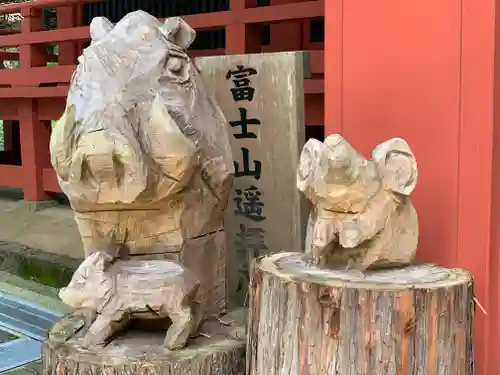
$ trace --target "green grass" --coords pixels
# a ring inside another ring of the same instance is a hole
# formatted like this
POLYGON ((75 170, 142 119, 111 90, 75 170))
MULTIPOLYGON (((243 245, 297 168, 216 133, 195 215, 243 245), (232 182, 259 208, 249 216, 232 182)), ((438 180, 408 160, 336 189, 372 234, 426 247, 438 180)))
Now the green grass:
POLYGON ((33 281, 37 283, 57 288, 65 287, 71 279, 75 269, 63 266, 59 264, 55 264, 47 262, 39 262, 35 259, 30 259, 26 258, 19 261, 17 265, 16 274, 26 280, 33 281))

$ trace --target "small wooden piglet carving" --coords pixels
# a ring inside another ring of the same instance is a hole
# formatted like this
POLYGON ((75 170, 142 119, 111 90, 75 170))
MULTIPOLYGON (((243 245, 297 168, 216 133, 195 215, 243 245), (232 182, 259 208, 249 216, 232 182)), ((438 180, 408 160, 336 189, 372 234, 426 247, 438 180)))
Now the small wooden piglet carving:
POLYGON ((178 264, 167 260, 115 260, 104 252, 95 252, 88 256, 75 272, 71 281, 67 287, 60 290, 59 296, 64 303, 85 313, 87 322, 84 330, 83 345, 88 348, 107 344, 115 333, 125 328, 131 319, 163 319, 168 317, 172 322, 167 331, 165 341, 165 347, 170 350, 180 349, 185 346, 189 337, 196 334, 202 319, 197 298, 197 293, 200 285, 198 280, 189 270, 178 264))
POLYGON ((411 202, 410 195, 416 186, 418 174, 415 158, 409 146, 403 139, 395 138, 382 143, 373 150, 371 160, 367 159, 359 153, 340 135, 334 134, 327 137, 323 143, 311 138, 303 148, 297 174, 297 186, 314 205, 309 221, 309 226, 306 241, 306 252, 310 253, 314 263, 324 266, 334 266, 345 265, 362 270, 405 265, 414 262, 418 239, 418 221, 417 214, 411 202))

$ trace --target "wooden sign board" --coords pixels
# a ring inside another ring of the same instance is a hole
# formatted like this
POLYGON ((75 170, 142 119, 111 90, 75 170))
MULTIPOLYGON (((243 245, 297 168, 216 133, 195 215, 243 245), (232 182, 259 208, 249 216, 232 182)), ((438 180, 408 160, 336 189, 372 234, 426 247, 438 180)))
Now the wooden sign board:
POLYGON ((226 212, 225 225, 228 241, 228 290, 230 302, 241 303, 247 292, 249 268, 252 259, 265 254, 284 251, 302 251, 307 218, 307 204, 296 187, 296 171, 301 150, 305 140, 304 105, 304 88, 305 68, 309 70, 308 55, 305 51, 276 53, 203 57, 195 61, 206 83, 212 90, 228 122, 235 169, 235 180, 232 197, 226 212))

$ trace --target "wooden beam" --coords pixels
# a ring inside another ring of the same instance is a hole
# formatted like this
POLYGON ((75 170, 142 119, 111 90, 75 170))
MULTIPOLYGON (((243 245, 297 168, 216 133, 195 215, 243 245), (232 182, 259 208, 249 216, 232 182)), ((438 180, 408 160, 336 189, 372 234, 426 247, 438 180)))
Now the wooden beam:
MULTIPOLYGON (((498 284, 500 280, 499 265, 500 238, 498 228, 500 221, 500 201, 498 195, 500 184, 498 169, 500 165, 499 140, 500 142, 499 121, 500 64, 498 58, 498 39, 500 30, 498 1, 466 0, 462 2, 460 32, 460 99, 460 116, 459 127, 458 191, 457 266, 465 267, 473 273, 476 280, 475 295, 489 315, 486 315, 477 308, 474 339, 475 347, 475 375, 490 375, 498 373, 498 346, 500 342, 500 317, 498 284)), ((440 144, 436 141, 428 144, 440 144)), ((447 43, 451 43, 448 37, 447 43)))
MULTIPOLYGON (((313 50, 309 51, 311 56, 311 74, 323 74, 324 70, 324 63, 323 58, 324 54, 323 50, 313 50)), ((187 51, 191 58, 210 56, 217 56, 226 54, 224 48, 220 48, 216 49, 192 50, 187 51)), ((0 60, 17 61, 19 58, 19 54, 16 52, 0 52, 0 60)), ((58 60, 57 55, 48 55, 47 60, 50 62, 57 62, 58 60)), ((272 52, 270 51, 266 51, 264 48, 264 52, 272 52)))
POLYGON ((3 28, 5 29, 0 29, 0 36, 5 35, 17 34, 21 32, 20 31, 16 29, 8 28, 3 28))
POLYGON ((324 55, 323 62, 329 67, 324 74, 325 83, 324 81, 325 102, 329 103, 325 107, 324 123, 325 121, 325 136, 331 134, 342 133, 343 129, 343 44, 344 34, 343 26, 344 18, 343 13, 344 1, 330 1, 326 3, 325 32, 324 55))
MULTIPOLYGON (((194 50, 187 51, 191 58, 197 57, 208 56, 216 56, 225 54, 225 49, 221 48, 216 49, 194 50)), ((19 54, 16 52, 0 52, 0 61, 2 60, 15 61, 19 60, 19 54)), ((55 55, 48 55, 46 59, 50 62, 57 62, 59 58, 55 55)), ((316 52, 321 52, 319 51, 313 51, 316 52)))
MULTIPOLYGON (((226 11, 192 15, 188 15, 183 17, 190 26, 196 29, 207 29, 222 28, 228 25, 239 24, 262 23, 274 23, 289 20, 299 20, 324 16, 324 0, 317 0, 299 3, 270 6, 265 7, 265 11, 261 8, 250 8, 233 11, 226 11)), ((0 39, 0 47, 47 43, 62 42, 89 39, 89 26, 66 29, 62 29, 3 36, 0 39)))
POLYGON ((7 4, 0 5, 0 14, 12 13, 16 13, 20 12, 24 9, 33 9, 50 8, 54 8, 62 6, 69 6, 81 4, 90 3, 102 2, 104 0, 38 0, 36 1, 26 2, 7 4))
POLYGON ((68 92, 68 86, 59 86, 57 87, 22 87, 0 88, 0 99, 27 98, 53 98, 66 97, 68 92))
MULTIPOLYGON (((261 52, 260 33, 258 26, 254 25, 248 25, 244 23, 234 23, 236 24, 227 25, 225 31, 225 46, 226 54, 236 54, 257 53, 261 52)), ((256 0, 230 0, 229 3, 231 11, 235 14, 249 8, 253 8, 257 6, 256 0)))
POLYGON ((313 18, 318 18, 324 15, 325 0, 317 0, 298 3, 293 3, 263 7, 245 9, 244 11, 236 12, 233 21, 239 21, 236 23, 273 23, 290 20, 301 20, 313 18))
MULTIPOLYGON (((19 74, 19 70, 11 69, 0 70, 0 82, 5 85, 34 86, 44 83, 69 83, 72 75, 77 65, 63 65, 65 66, 45 67, 35 67, 29 69, 29 74, 19 74)), ((312 74, 322 74, 324 70, 323 51, 312 51, 310 57, 312 74)), ((323 93, 322 84, 322 78, 312 83, 307 83, 308 87, 306 93, 323 93)), ((191 51, 190 55, 206 56, 217 55, 222 55, 224 50, 222 49, 213 50, 191 51)))
MULTIPOLYGON (((69 29, 73 27, 80 26, 77 22, 76 18, 77 12, 77 7, 73 5, 74 6, 61 6, 56 9, 57 19, 57 29, 69 29)), ((72 65, 76 63, 79 52, 77 50, 78 47, 77 42, 74 41, 70 42, 59 43, 59 50, 58 61, 59 65, 72 65)))
MULTIPOLYGON (((57 176, 55 172, 52 168, 45 168, 43 171, 43 186, 45 190, 45 191, 52 192, 62 192, 58 182, 57 176)), ((1 187, 1 182, 0 185, 1 187)))
POLYGON ((19 59, 19 55, 18 53, 8 52, 1 52, 0 50, 0 61, 6 61, 4 60, 11 61, 16 61, 19 59))
MULTIPOLYGON (((17 101, 14 99, 2 99, 0 103, 0 119, 5 120, 13 120, 18 118, 17 107, 17 101)), ((1 87, 0 90, 2 90, 1 87)))
POLYGON ((315 50, 313 51, 309 51, 310 59, 310 67, 311 73, 312 75, 317 74, 324 74, 324 66, 325 68, 324 59, 324 51, 322 50, 315 50))
POLYGON ((22 167, 18 166, 4 165, 0 164, 0 186, 10 187, 14 188, 18 188, 22 187, 25 179, 22 167))
MULTIPOLYGON (((38 66, 46 66, 47 60, 47 53, 44 45, 35 45, 23 44, 18 47, 19 57, 19 67, 20 71, 18 71, 19 75, 26 75, 26 69, 38 66)), ((22 33, 17 35, 23 35, 35 32, 40 32, 44 27, 43 18, 41 12, 33 9, 24 9, 21 13, 22 18, 21 23, 21 29, 22 33)))
MULTIPOLYGON (((310 94, 305 96, 305 126, 324 126, 324 94, 310 94)), ((307 83, 307 81, 304 82, 307 83)))
POLYGON ((194 50, 188 50, 188 53, 191 58, 201 57, 208 56, 215 56, 224 55, 225 53, 225 49, 223 48, 217 48, 219 49, 214 49, 194 50))
POLYGON ((58 98, 38 98, 38 104, 39 116, 41 120, 58 120, 62 115, 64 111, 66 104, 66 97, 62 97, 58 98))
POLYGON ((29 74, 20 74, 21 72, 17 69, 8 69, 0 70, 0 82, 3 84, 25 86, 35 86, 44 83, 65 83, 69 82, 76 67, 76 65, 60 65, 62 66, 48 67, 37 67, 29 68, 29 74))
POLYGON ((50 155, 49 151, 50 133, 50 123, 39 119, 36 100, 27 98, 19 101, 18 104, 19 118, 21 137, 21 149, 23 165, 23 180, 24 199, 31 201, 39 201, 47 199, 48 197, 44 190, 43 183, 43 169, 50 165, 50 155))
MULTIPOLYGON (((270 47, 274 49, 274 52, 287 51, 297 51, 304 50, 303 27, 307 21, 301 20, 297 21, 288 21, 270 25, 270 47)), ((270 5, 281 5, 289 3, 296 3, 306 1, 304 0, 270 0, 270 5)))
MULTIPOLYGON (((17 98, 52 98, 67 97, 68 86, 59 86, 57 87, 22 87, 0 88, 0 99, 4 98, 8 99, 17 98)), ((324 91, 324 79, 306 79, 304 83, 304 90, 306 94, 322 94, 324 91)))
MULTIPOLYGON (((324 108, 323 93, 317 94, 307 94, 305 97, 305 106, 306 110, 305 117, 305 124, 311 126, 324 125, 324 108)), ((39 116, 40 120, 56 120, 60 118, 65 108, 65 97, 51 98, 53 97, 47 97, 45 98, 39 98, 38 101, 39 116)), ((18 120, 19 118, 17 112, 17 99, 2 99, 0 107, 0 118, 6 120, 18 120)), ((307 87, 307 79, 305 82, 305 87, 307 87)))
POLYGON ((322 79, 306 79, 304 82, 304 90, 305 94, 322 94, 324 91, 324 80, 322 79))

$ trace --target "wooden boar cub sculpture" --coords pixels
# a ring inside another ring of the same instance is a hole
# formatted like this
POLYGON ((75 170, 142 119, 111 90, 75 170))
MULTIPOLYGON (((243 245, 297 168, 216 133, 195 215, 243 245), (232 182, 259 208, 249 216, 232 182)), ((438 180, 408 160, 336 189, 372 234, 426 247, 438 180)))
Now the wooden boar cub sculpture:
POLYGON ((407 265, 414 261, 418 240, 418 219, 417 214, 411 202, 410 196, 417 183, 417 165, 413 154, 408 144, 402 139, 394 138, 380 144, 373 151, 370 161, 356 151, 344 138, 336 133, 327 137, 323 143, 311 138, 305 145, 301 154, 297 176, 297 186, 315 206, 310 215, 306 243, 306 252, 310 254, 314 263, 334 268, 343 265, 361 270, 407 265))
POLYGON ((123 330, 132 319, 163 319, 168 317, 172 322, 167 331, 164 344, 167 350, 176 350, 185 346, 189 337, 197 333, 202 319, 197 296, 200 283, 190 271, 179 264, 165 260, 144 260, 132 261, 115 260, 104 252, 97 252, 88 256, 75 272, 71 281, 67 287, 60 290, 59 296, 64 303, 83 312, 87 321, 84 328, 83 346, 89 348, 107 344, 116 332, 123 330))

